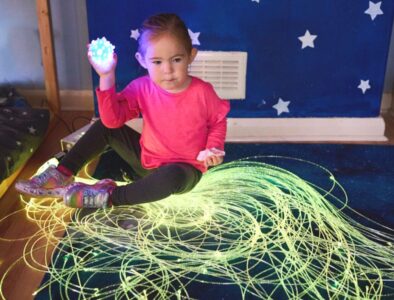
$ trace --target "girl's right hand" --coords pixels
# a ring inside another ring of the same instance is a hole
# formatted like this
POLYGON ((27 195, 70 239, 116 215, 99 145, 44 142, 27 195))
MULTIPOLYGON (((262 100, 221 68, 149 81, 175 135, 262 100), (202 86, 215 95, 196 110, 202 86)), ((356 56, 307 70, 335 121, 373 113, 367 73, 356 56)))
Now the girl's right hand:
MULTIPOLYGON (((97 73, 100 77, 108 75, 115 73, 115 69, 117 64, 117 56, 115 52, 114 51, 113 56, 111 59, 104 63, 98 63, 93 60, 88 50, 87 56, 90 63, 93 68, 97 73)), ((88 44, 88 48, 89 50, 89 46, 88 44)))

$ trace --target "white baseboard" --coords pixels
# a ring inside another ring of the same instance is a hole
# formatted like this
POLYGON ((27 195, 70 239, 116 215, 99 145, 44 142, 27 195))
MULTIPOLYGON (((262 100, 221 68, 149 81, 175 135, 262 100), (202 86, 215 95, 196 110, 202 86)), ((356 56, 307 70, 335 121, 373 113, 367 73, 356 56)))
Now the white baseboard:
MULTIPOLYGON (((228 127, 226 141, 231 142, 304 142, 311 141, 315 142, 336 141, 340 142, 355 141, 388 141, 384 135, 385 125, 384 121, 382 117, 374 118, 277 118, 228 118, 228 127)), ((142 120, 138 119, 127 122, 127 124, 140 132, 142 127, 142 120)))
POLYGON ((60 92, 61 104, 62 110, 66 110, 67 111, 71 110, 80 111, 94 111, 93 91, 89 90, 83 90, 79 91, 73 90, 61 90, 60 92))
MULTIPOLYGON (((61 110, 68 111, 72 110, 77 111, 94 111, 93 91, 89 90, 60 90, 61 110)), ((28 101, 32 106, 37 107, 47 107, 45 101, 46 97, 45 90, 34 89, 17 89, 28 101)))
POLYGON ((382 117, 374 118, 285 118, 277 119, 273 118, 257 119, 228 119, 228 131, 227 140, 237 142, 264 141, 284 141, 318 141, 322 142, 327 141, 338 141, 342 142, 351 141, 385 141, 388 139, 384 136, 385 124, 382 117))
MULTIPOLYGON (((383 118, 379 116, 374 118, 228 118, 228 132, 226 141, 231 142, 262 142, 311 141, 337 141, 341 142, 352 141, 385 141, 388 139, 384 136, 385 124, 383 118)), ((60 93, 62 110, 93 111, 94 107, 93 100, 93 91, 89 90, 62 90, 60 93)), ((25 90, 20 92, 31 102, 40 104, 45 97, 45 90, 25 90)), ((391 94, 385 94, 382 100, 382 109, 388 111, 391 106, 391 94)), ((128 123, 134 128, 141 131, 142 125, 141 120, 134 120, 128 123)))

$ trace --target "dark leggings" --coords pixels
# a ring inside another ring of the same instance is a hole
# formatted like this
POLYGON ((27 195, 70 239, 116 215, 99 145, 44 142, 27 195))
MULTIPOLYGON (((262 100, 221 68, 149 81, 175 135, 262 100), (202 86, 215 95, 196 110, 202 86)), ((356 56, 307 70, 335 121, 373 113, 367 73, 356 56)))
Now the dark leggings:
POLYGON ((116 187, 112 193, 112 205, 129 205, 150 202, 165 198, 173 194, 184 193, 191 190, 201 179, 202 173, 197 169, 191 165, 186 163, 171 163, 152 170, 147 170, 142 167, 140 157, 141 151, 139 142, 140 138, 140 134, 125 124, 122 128, 110 129, 102 124, 101 120, 97 120, 69 151, 61 161, 60 165, 64 166, 75 174, 88 162, 99 155, 109 146, 132 167, 135 173, 142 178, 128 185, 116 187))

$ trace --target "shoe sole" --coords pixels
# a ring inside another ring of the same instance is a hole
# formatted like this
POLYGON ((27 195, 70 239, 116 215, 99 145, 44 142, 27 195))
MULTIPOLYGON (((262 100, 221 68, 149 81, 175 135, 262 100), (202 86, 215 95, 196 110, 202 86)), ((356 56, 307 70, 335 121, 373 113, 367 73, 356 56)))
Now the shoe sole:
MULTIPOLYGON (((48 197, 63 198, 64 195, 67 190, 74 186, 79 184, 78 182, 74 182, 64 187, 48 189, 39 187, 29 186, 28 184, 18 183, 18 181, 15 185, 15 189, 19 192, 34 197, 48 197)), ((116 184, 113 180, 109 179, 104 179, 97 182, 95 183, 99 185, 104 184, 110 184, 114 186, 116 186, 116 184)))
POLYGON ((66 189, 65 187, 60 188, 46 189, 38 187, 28 186, 24 184, 20 184, 16 183, 15 185, 15 189, 19 192, 33 197, 51 197, 62 198, 64 193, 65 193, 66 189))

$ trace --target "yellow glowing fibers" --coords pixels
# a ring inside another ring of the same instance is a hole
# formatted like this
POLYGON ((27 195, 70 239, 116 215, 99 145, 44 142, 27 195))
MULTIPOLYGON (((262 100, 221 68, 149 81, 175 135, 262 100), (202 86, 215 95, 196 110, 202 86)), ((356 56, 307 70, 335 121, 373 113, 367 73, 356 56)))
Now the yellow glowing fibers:
MULTIPOLYGON (((392 229, 385 228, 384 232, 371 229, 356 222, 343 213, 347 200, 346 193, 329 171, 313 163, 294 159, 274 157, 255 157, 251 160, 241 160, 219 166, 206 173, 194 190, 185 194, 172 196, 164 200, 149 204, 92 211, 89 215, 82 210, 74 211, 66 208, 56 199, 24 199, 26 215, 36 221, 41 230, 28 240, 23 259, 34 269, 50 272, 51 278, 39 289, 57 288, 64 299, 76 291, 81 298, 107 299, 186 299, 191 297, 193 284, 197 282, 212 287, 225 285, 238 287, 240 297, 276 298, 280 295, 290 299, 311 298, 355 298, 372 299, 389 298, 394 295, 390 284, 394 278, 393 266, 394 256, 392 229), (303 163, 311 178, 318 176, 326 178, 325 184, 318 186, 281 167, 259 161, 272 161, 277 165, 303 163), (47 238, 49 243, 59 243, 57 253, 53 256, 49 267, 39 263, 33 258, 42 250, 35 242, 47 238), (107 278, 116 277, 116 281, 95 281, 96 277, 104 274, 107 278), (59 227, 68 234, 63 238, 56 238, 59 227), (75 213, 70 222, 71 213, 75 213), (123 228, 127 222, 129 228, 123 228)), ((8 272, 1 278, 1 285, 7 278, 8 272)))

